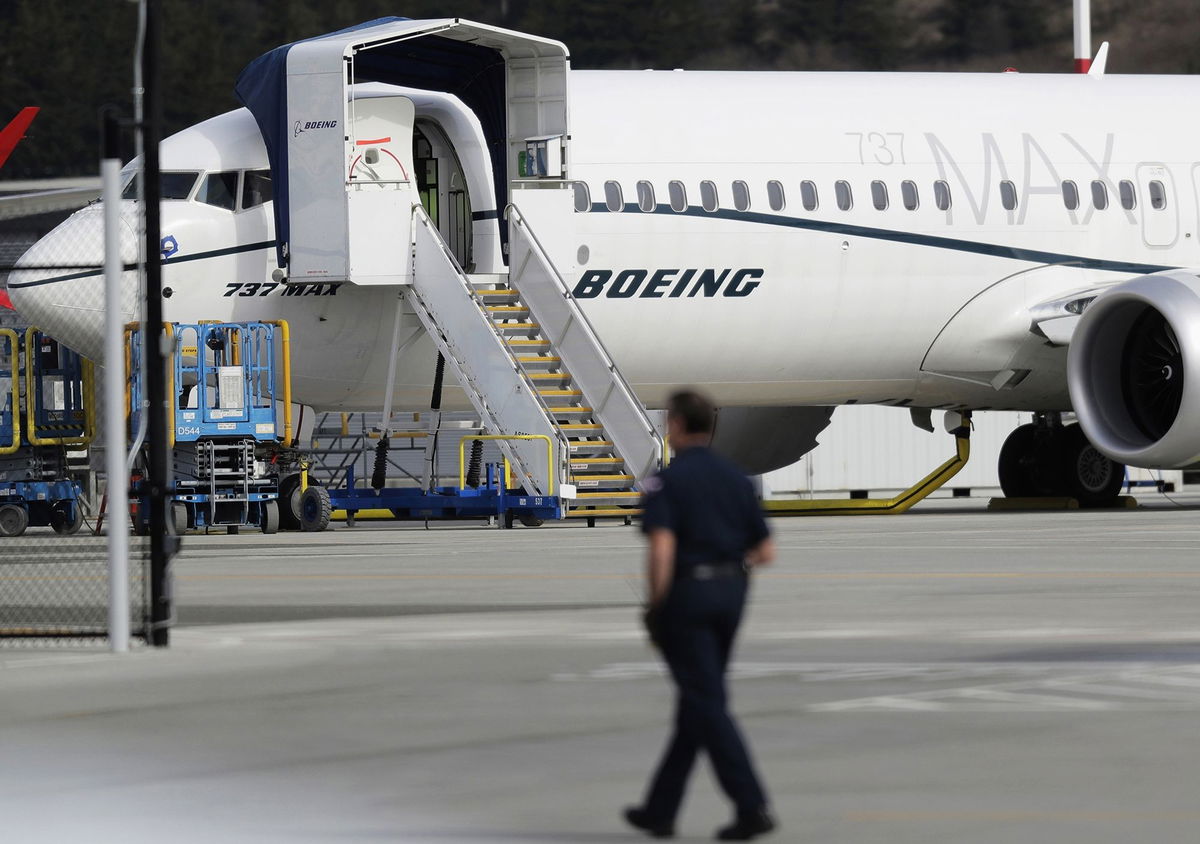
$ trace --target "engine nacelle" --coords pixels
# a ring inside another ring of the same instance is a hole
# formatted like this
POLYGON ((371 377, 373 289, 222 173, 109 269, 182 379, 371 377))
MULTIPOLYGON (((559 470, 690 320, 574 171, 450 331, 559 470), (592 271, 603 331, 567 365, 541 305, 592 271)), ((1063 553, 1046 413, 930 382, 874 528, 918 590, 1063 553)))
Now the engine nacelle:
POLYGON ((1190 272, 1174 271, 1135 278, 1104 291, 1086 308, 1071 339, 1068 358, 1068 384, 1073 408, 1091 444, 1117 462, 1148 468, 1179 468, 1200 462, 1200 278, 1190 272))
POLYGON ((721 407, 717 415, 712 448, 751 475, 762 474, 794 463, 817 445, 816 436, 828 426, 834 407, 734 407, 721 407))

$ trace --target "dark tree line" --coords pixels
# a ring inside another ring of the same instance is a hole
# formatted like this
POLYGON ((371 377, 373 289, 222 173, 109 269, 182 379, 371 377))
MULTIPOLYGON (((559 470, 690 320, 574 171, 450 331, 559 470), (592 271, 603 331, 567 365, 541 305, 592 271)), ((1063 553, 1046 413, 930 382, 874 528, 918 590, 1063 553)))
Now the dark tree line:
MULTIPOLYGON (((164 0, 163 80, 168 133, 237 106, 232 89, 237 74, 247 62, 274 46, 387 15, 421 18, 456 16, 561 39, 569 46, 575 68, 644 68, 826 70, 964 69, 996 71, 1009 64, 1031 71, 1069 69, 1071 54, 1071 0, 727 0, 274 0, 164 0)), ((108 102, 130 111, 137 6, 126 0, 3 0, 0 4, 0 125, 25 105, 39 105, 44 110, 2 173, 3 178, 61 176, 95 172, 98 141, 98 110, 108 102)), ((1200 19, 1191 14, 1191 0, 1094 0, 1094 40, 1114 40, 1112 66, 1123 71, 1192 72, 1200 70, 1200 19)))

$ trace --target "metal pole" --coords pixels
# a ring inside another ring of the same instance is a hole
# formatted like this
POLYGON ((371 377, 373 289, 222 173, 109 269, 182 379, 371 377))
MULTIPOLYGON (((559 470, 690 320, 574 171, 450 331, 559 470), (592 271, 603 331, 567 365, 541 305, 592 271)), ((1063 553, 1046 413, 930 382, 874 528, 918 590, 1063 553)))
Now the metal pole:
POLYGON ((1090 13, 1090 0, 1074 0, 1074 64, 1076 73, 1087 73, 1090 69, 1092 61, 1090 13))
POLYGON ((146 372, 149 455, 148 480, 150 548, 150 645, 163 648, 169 644, 169 628, 172 616, 172 589, 169 564, 174 540, 167 532, 166 503, 168 476, 166 393, 161 266, 161 237, 159 144, 162 130, 162 99, 159 75, 159 57, 161 38, 160 0, 145 0, 146 32, 143 56, 143 75, 145 114, 142 129, 144 151, 146 296, 146 372))
POLYGON ((402 292, 397 297, 396 307, 391 344, 383 411, 382 436, 387 438, 391 432, 391 423, 394 394, 394 384, 401 343, 400 337, 402 332, 405 300, 402 292))
POLYGON ((125 456, 126 443, 125 430, 123 359, 122 287, 123 265, 120 244, 121 194, 118 120, 111 111, 104 115, 101 170, 105 239, 105 305, 106 311, 105 338, 104 421, 106 433, 105 458, 107 483, 109 602, 108 628, 110 649, 118 653, 129 651, 130 611, 128 573, 128 489, 125 456))

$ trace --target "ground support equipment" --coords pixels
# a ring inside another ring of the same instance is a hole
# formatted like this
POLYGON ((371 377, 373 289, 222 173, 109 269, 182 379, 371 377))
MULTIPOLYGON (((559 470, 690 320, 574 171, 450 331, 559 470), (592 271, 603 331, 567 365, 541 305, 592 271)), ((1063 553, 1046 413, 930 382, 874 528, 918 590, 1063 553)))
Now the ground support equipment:
MULTIPOLYGON (((190 529, 257 527, 267 534, 279 530, 279 488, 282 469, 296 460, 292 447, 290 377, 290 339, 286 322, 167 324, 173 347, 169 379, 172 474, 169 490, 170 524, 178 534, 190 529), (283 415, 282 432, 276 416, 283 415)), ((131 353, 131 425, 135 425, 143 387, 135 355, 131 353)), ((133 482, 134 497, 141 500, 134 516, 135 532, 146 531, 147 500, 143 481, 133 482)), ((130 330, 131 348, 136 348, 137 329, 130 330)))
POLYGON ((965 411, 961 413, 947 412, 945 428, 955 438, 956 454, 916 484, 893 498, 881 499, 769 500, 763 503, 764 508, 770 515, 858 515, 903 513, 944 485, 966 465, 970 456, 970 413, 965 411))
POLYGON ((49 526, 62 536, 75 533, 83 523, 82 489, 68 469, 67 448, 86 448, 95 433, 93 369, 91 363, 34 328, 28 328, 23 338, 11 329, 0 330, 0 536, 19 537, 30 526, 49 526))
MULTIPOLYGON (((353 463, 346 468, 346 486, 332 489, 314 485, 307 486, 301 497, 301 526, 304 531, 320 531, 328 527, 332 510, 345 510, 347 526, 354 526, 357 512, 367 510, 388 510, 396 519, 417 521, 495 519, 502 526, 510 529, 517 520, 527 524, 562 518, 564 502, 556 495, 529 495, 522 489, 513 487, 511 469, 507 462, 473 466, 468 473, 465 453, 468 442, 507 438, 498 436, 468 435, 460 442, 460 482, 458 486, 438 486, 428 490, 415 486, 374 488, 357 483, 353 463)), ((538 436, 519 437, 529 440, 546 439, 538 436)))

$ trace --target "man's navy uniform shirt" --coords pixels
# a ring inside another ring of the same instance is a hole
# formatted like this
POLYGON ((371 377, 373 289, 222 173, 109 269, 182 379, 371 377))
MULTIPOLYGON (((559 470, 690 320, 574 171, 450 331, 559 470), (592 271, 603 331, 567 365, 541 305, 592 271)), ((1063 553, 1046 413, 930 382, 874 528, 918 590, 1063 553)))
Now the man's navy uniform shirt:
POLYGON ((676 537, 676 575, 684 575, 695 565, 743 562, 746 552, 770 536, 752 484, 736 466, 704 447, 694 447, 679 452, 669 466, 644 483, 642 531, 647 534, 658 528, 670 529, 676 537))

